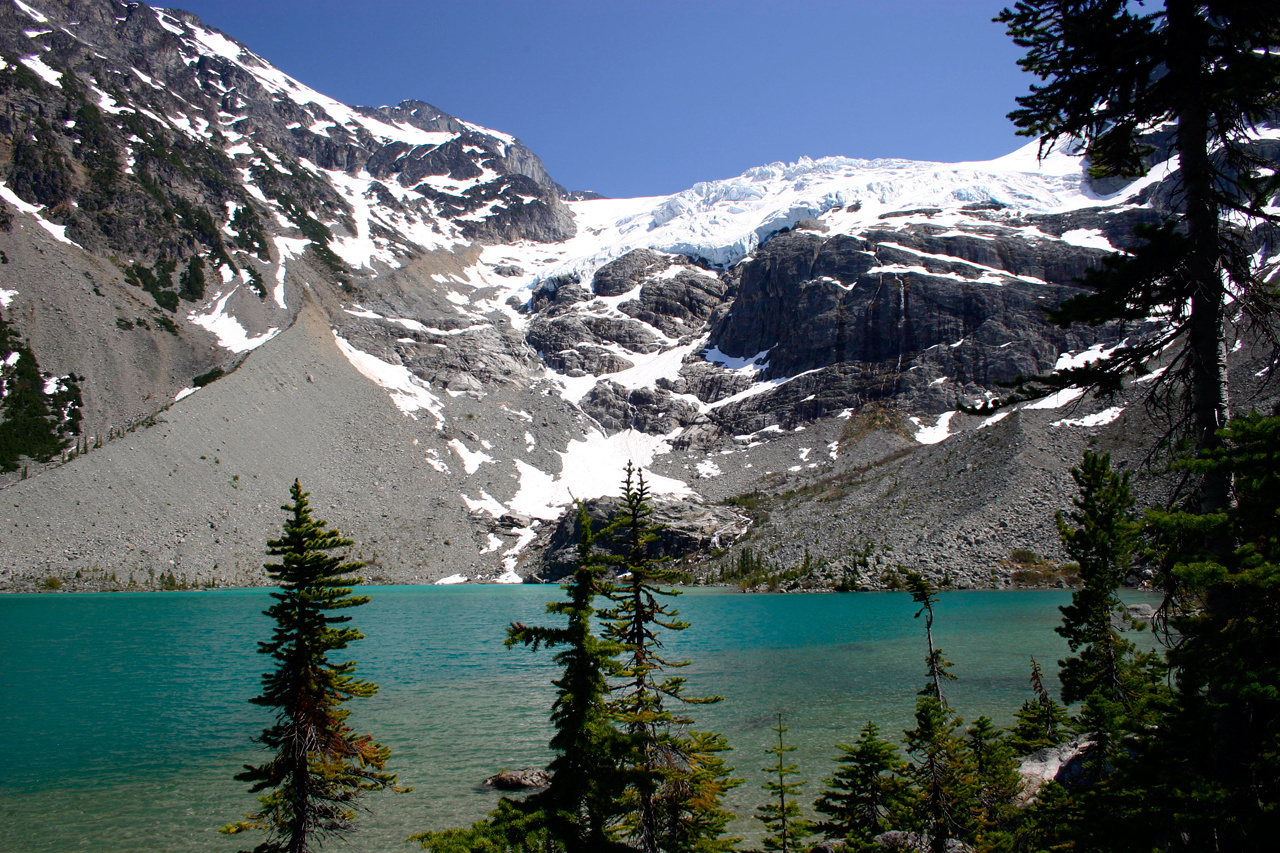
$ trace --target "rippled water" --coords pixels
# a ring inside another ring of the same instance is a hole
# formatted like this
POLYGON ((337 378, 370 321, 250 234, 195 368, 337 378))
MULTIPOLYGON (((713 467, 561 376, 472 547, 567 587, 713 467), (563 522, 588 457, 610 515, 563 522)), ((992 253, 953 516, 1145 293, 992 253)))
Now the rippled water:
MULTIPOLYGON (((233 851, 258 842, 219 835, 215 830, 255 805, 234 775, 243 763, 263 760, 250 738, 268 722, 267 712, 249 704, 267 660, 255 646, 270 633, 265 590, 211 592, 0 596, 0 731, 5 732, 5 769, 0 775, 0 848, 9 851, 233 851)), ((350 613, 366 638, 348 649, 365 677, 382 686, 376 697, 350 703, 353 726, 392 747, 392 767, 413 792, 373 796, 356 832, 330 850, 414 850, 402 840, 412 832, 467 823, 492 809, 497 797, 476 784, 496 770, 545 764, 554 671, 549 653, 503 648, 504 627, 511 621, 545 622, 544 603, 559 593, 555 587, 367 587, 372 602, 350 613)), ((692 590, 677 600, 690 629, 668 641, 673 658, 688 657, 689 695, 720 694, 724 702, 692 709, 698 727, 723 732, 735 748, 729 760, 748 783, 732 793, 732 805, 744 816, 763 800, 758 787, 776 713, 783 712, 811 800, 829 772, 835 742, 849 742, 869 718, 892 734, 909 723, 916 691, 923 685, 924 629, 907 594, 749 595, 717 590, 692 590)), ((947 592, 938 606, 935 635, 958 675, 948 697, 966 719, 985 713, 1006 724, 1027 693, 1030 654, 1051 671, 1066 648, 1052 630, 1070 593, 1055 592, 947 592)), ((751 821, 741 820, 739 831, 754 832, 751 821)))

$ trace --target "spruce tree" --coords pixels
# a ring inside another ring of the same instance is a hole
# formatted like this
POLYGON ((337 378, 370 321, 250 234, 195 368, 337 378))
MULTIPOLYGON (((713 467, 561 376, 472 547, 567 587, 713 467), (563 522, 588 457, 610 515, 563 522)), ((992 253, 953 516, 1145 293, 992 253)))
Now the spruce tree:
POLYGON ((951 715, 940 700, 927 692, 916 700, 915 727, 904 732, 906 752, 915 761, 911 774, 919 799, 917 814, 921 820, 931 853, 945 853, 950 839, 965 837, 974 795, 974 781, 968 755, 960 736, 961 720, 951 715))
MULTIPOLYGON (((694 801, 679 802, 690 794, 691 759, 701 747, 703 754, 695 760, 706 763, 712 754, 728 747, 710 732, 698 737, 683 734, 692 719, 671 706, 719 702, 718 696, 692 698, 684 695, 685 679, 666 672, 687 666, 690 661, 673 661, 663 656, 660 631, 675 632, 689 627, 663 599, 677 596, 680 591, 661 586, 676 581, 679 576, 665 565, 667 561, 651 554, 663 526, 655 523, 643 474, 627 463, 619 509, 604 532, 620 546, 620 555, 610 560, 621 579, 608 594, 613 606, 604 616, 605 636, 622 650, 616 675, 622 680, 612 685, 613 698, 609 704, 610 714, 627 737, 630 753, 628 761, 629 793, 625 828, 646 853, 658 853, 660 836, 683 836, 687 833, 668 822, 685 817, 694 801)), ((718 796, 705 806, 719 812, 718 796)), ((703 785, 700 792, 706 798, 714 788, 703 785)))
POLYGON ((564 627, 532 627, 516 622, 509 627, 506 645, 522 644, 536 650, 542 646, 560 648, 553 660, 562 667, 562 675, 553 682, 558 691, 551 717, 555 730, 549 745, 556 754, 548 767, 551 777, 548 787, 524 802, 524 811, 539 811, 549 833, 570 853, 594 853, 611 848, 610 831, 619 816, 618 802, 626 782, 621 767, 626 743, 613 725, 608 706, 609 678, 619 673, 615 657, 622 649, 613 641, 596 636, 591 620, 596 614, 595 600, 613 589, 604 578, 605 566, 593 552, 595 538, 585 506, 580 503, 578 561, 571 582, 563 587, 568 597, 565 601, 548 603, 547 612, 567 618, 564 627))
POLYGON ((1015 754, 1005 734, 994 726, 990 718, 981 715, 964 733, 972 768, 974 800, 970 807, 971 830, 980 850, 989 851, 1013 849, 1020 816, 1016 801, 1022 790, 1022 778, 1018 772, 1015 754))
POLYGON ((1065 708, 1054 700, 1044 685, 1042 671, 1034 656, 1030 658, 1032 672, 1030 680, 1033 692, 1033 698, 1026 700, 1015 714, 1016 724, 1011 728, 1006 742, 1016 756, 1025 756, 1044 748, 1051 747, 1068 740, 1072 733, 1070 717, 1065 708))
POLYGON ((907 586, 914 602, 921 605, 914 618, 925 616, 928 654, 926 658, 928 679, 916 702, 915 727, 905 732, 906 751, 915 761, 912 773, 920 799, 918 811, 922 815, 931 853, 944 853, 949 839, 964 835, 973 788, 973 778, 964 746, 959 735, 962 720, 952 716, 942 688, 944 681, 956 678, 948 671, 951 666, 933 640, 934 607, 939 590, 917 573, 907 573, 907 586))
POLYGON ((874 840, 877 835, 908 823, 916 800, 906 775, 909 767, 899 756, 895 745, 881 738, 877 724, 869 721, 862 729, 854 745, 836 744, 842 754, 836 758, 838 767, 835 773, 823 781, 826 787, 814 804, 815 811, 827 817, 814 827, 827 839, 843 841, 849 853, 863 853, 879 849, 874 840))
POLYGON ((1086 759, 1090 776, 1097 781, 1114 763, 1127 735, 1143 730, 1153 722, 1153 703, 1158 700, 1160 670, 1153 654, 1139 654, 1121 630, 1129 622, 1116 592, 1129 570, 1139 528, 1132 516, 1133 499, 1130 492, 1128 475, 1111 471, 1109 455, 1086 451, 1081 464, 1071 471, 1080 492, 1073 500, 1075 509, 1067 515, 1057 514, 1057 524, 1066 552, 1077 561, 1084 586, 1073 593, 1071 604, 1060 608, 1064 623, 1055 630, 1066 639, 1072 655, 1060 662, 1063 701, 1069 703, 1084 702, 1084 707, 1076 722, 1080 730, 1091 734, 1086 759))
POLYGON ((762 822, 769 833, 762 840, 764 850, 782 853, 797 853, 804 849, 803 841, 812 835, 812 824, 802 817, 799 800, 805 781, 788 781, 799 774, 798 765, 786 763, 785 756, 797 748, 785 744, 784 736, 788 729, 782 722, 782 713, 777 716, 778 726, 771 728, 777 735, 778 743, 765 751, 776 757, 775 763, 762 769, 771 776, 762 787, 775 799, 757 808, 756 819, 762 822))
POLYGON ((328 657, 364 636, 347 624, 351 617, 332 613, 368 603, 368 596, 353 596, 351 587, 362 582, 351 574, 363 566, 330 553, 354 544, 311 514, 307 495, 295 479, 281 538, 268 541, 268 553, 281 561, 264 565, 270 577, 281 585, 272 595, 276 602, 264 613, 276 620, 272 639, 258 644, 260 653, 270 655, 277 666, 262 677, 263 693, 249 701, 276 710, 276 721, 256 740, 275 754, 264 765, 248 765, 235 779, 251 783, 251 793, 270 792, 258 798, 262 808, 221 830, 231 834, 253 829, 265 830, 270 836, 254 853, 305 853, 316 850, 325 836, 340 835, 353 827, 355 800, 364 793, 395 787, 395 775, 384 771, 391 750, 347 726, 348 711, 340 706, 350 699, 372 697, 378 685, 355 678, 355 661, 333 662, 328 657))
MULTIPOLYGON (((1226 305, 1266 325, 1275 318, 1274 292, 1264 281, 1246 225, 1276 225, 1280 215, 1268 205, 1280 186, 1273 164, 1251 146, 1250 134, 1257 123, 1272 117, 1280 87, 1280 16, 1274 3, 1255 0, 1168 0, 1163 4, 1135 4, 1126 0, 1022 0, 996 17, 1026 54, 1018 64, 1041 80, 1009 115, 1024 135, 1040 137, 1042 153, 1060 140, 1079 141, 1093 176, 1136 176, 1146 172, 1153 149, 1144 136, 1158 129, 1171 131, 1171 146, 1177 165, 1171 211, 1165 223, 1139 232, 1145 241, 1126 256, 1114 256, 1083 281, 1093 291, 1062 303, 1052 316, 1058 322, 1142 321, 1157 313, 1165 319, 1158 331, 1120 347, 1107 358, 1063 375, 1060 381, 1099 384, 1104 390, 1118 390, 1121 375, 1149 373, 1149 362, 1173 346, 1178 353, 1154 387, 1184 389, 1191 436, 1200 451, 1221 447, 1217 432, 1229 416, 1226 332, 1226 305)), ((1204 471, 1200 485, 1200 508, 1209 513, 1229 504, 1229 476, 1223 471, 1204 471)))
POLYGON ((937 700, 945 712, 948 708, 943 689, 944 682, 956 679, 949 671, 952 664, 943 657, 941 649, 935 647, 933 636, 934 608, 939 590, 920 574, 910 571, 906 577, 906 585, 914 602, 921 605, 914 618, 925 615, 926 635, 928 654, 926 659, 929 680, 920 694, 930 696, 937 700))
POLYGON ((731 776, 733 770, 720 755, 731 749, 723 735, 706 732, 687 732, 679 738, 680 771, 667 777, 656 801, 659 849, 668 853, 726 853, 733 850, 743 839, 724 835, 735 815, 722 807, 721 801, 726 792, 741 784, 742 780, 731 776))
POLYGON ((1128 473, 1118 474, 1110 469, 1110 455, 1085 451, 1082 463, 1071 470, 1079 491, 1072 501, 1076 508, 1067 515, 1057 512, 1056 523, 1066 552, 1077 562, 1083 586, 1073 593, 1071 604, 1060 608, 1064 623, 1054 630, 1066 639, 1073 656, 1060 662, 1064 702, 1077 703, 1097 691, 1123 703, 1129 691, 1121 675, 1125 658, 1133 653, 1134 646, 1125 640, 1114 622, 1125 612, 1116 592, 1130 569, 1139 527, 1132 515, 1134 501, 1130 492, 1128 473))
POLYGON ((1196 471, 1224 470, 1234 481, 1233 504, 1221 512, 1203 513, 1196 507, 1148 512, 1147 523, 1155 538, 1169 595, 1172 628, 1179 641, 1168 653, 1176 688, 1173 707, 1147 739, 1141 759, 1147 787, 1138 805, 1142 818, 1132 822, 1170 841, 1170 849, 1257 851, 1271 849, 1280 815, 1280 417, 1255 414, 1235 419, 1221 431, 1222 445, 1185 464, 1196 471), (1230 542, 1231 550, 1220 554, 1205 544, 1216 539, 1230 542))
POLYGON ((42 372, 32 351, 14 330, 0 316, 0 472, 17 471, 23 457, 47 463, 58 456, 80 432, 81 412, 81 399, 76 376, 71 375, 55 383, 50 394, 45 391, 51 384, 42 372))

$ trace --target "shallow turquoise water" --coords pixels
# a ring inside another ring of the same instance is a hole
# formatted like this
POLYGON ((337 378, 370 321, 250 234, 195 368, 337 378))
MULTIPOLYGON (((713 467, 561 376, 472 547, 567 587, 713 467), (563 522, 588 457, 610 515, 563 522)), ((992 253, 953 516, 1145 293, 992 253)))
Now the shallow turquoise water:
MULTIPOLYGON (((234 851, 248 839, 220 836, 215 829, 253 807, 254 799, 232 777, 242 764, 262 760, 251 738, 269 721, 265 711, 249 704, 267 659, 256 654, 256 642, 269 634, 266 590, 179 593, 0 596, 0 730, 6 734, 5 770, 0 776, 0 847, 13 853, 44 851, 234 851)), ((544 602, 560 593, 555 587, 478 587, 370 587, 371 604, 350 612, 366 639, 348 649, 364 676, 382 686, 377 697, 351 703, 353 725, 391 747, 393 768, 413 793, 372 797, 357 833, 330 848, 369 851, 415 849, 402 840, 412 832, 467 823, 491 809, 497 797, 475 786, 496 770, 545 764, 553 670, 549 653, 503 647, 504 628, 510 621, 545 622, 544 602)), ((677 604, 691 628, 667 642, 672 659, 688 658, 689 695, 722 694, 724 702, 692 709, 698 727, 723 732, 735 748, 730 760, 747 782, 730 796, 739 814, 748 815, 762 798, 758 787, 776 713, 783 712, 811 800, 830 769, 835 742, 849 742, 869 718, 893 734, 909 724, 916 692, 924 682, 924 629, 907 594, 747 595, 722 590, 691 590, 677 604)), ((1053 631, 1069 592, 945 592, 937 609, 935 635, 958 676, 947 697, 966 720, 984 713, 1005 724, 1026 695, 1031 654, 1051 673, 1066 647, 1053 631)))

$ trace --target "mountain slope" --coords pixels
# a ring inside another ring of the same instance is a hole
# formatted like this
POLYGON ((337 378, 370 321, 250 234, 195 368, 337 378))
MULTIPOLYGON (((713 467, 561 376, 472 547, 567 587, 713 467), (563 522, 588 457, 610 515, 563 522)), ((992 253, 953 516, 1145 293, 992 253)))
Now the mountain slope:
MULTIPOLYGON (((1039 164, 1031 147, 987 163, 946 164, 836 158, 766 166, 663 198, 571 200, 516 138, 442 113, 421 100, 374 108, 346 106, 309 89, 189 14, 106 0, 0 1, 0 313, 29 346, 51 388, 73 381, 80 390, 80 438, 67 454, 2 475, 7 510, 0 545, 0 586, 22 590, 53 576, 79 589, 135 585, 262 582, 261 551, 295 476, 387 581, 486 580, 557 574, 555 522, 570 502, 615 492, 626 460, 646 467, 672 518, 694 519, 673 545, 700 576, 729 577, 747 549, 775 575, 794 570, 818 583, 880 585, 897 564, 982 585, 1009 581, 1014 548, 1058 555, 1051 518, 1070 493, 1069 467, 1089 438, 1143 430, 1133 411, 1070 393, 984 418, 961 413, 1000 394, 1000 383, 1095 356, 1122 338, 1119 328, 1056 330, 1041 311, 1077 290, 1073 280, 1107 252, 1131 245, 1133 226, 1160 216, 1172 167, 1157 144, 1148 178, 1106 188, 1088 181, 1078 158, 1060 153, 1039 164)), ((1234 356, 1247 374, 1265 367, 1247 346, 1234 356)), ((1264 130, 1258 145, 1274 158, 1277 133, 1264 130)))

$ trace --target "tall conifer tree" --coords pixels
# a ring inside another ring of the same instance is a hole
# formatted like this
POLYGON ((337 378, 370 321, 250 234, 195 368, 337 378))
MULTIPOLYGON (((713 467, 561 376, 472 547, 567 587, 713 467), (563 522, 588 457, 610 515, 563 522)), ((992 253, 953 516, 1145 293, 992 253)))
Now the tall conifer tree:
POLYGON ((1254 414, 1233 420, 1221 433, 1222 446, 1187 464, 1193 468, 1226 470, 1233 477, 1235 501, 1226 511, 1211 513, 1181 510, 1153 511, 1147 515, 1163 564, 1178 643, 1168 652, 1177 687, 1173 707, 1149 737, 1138 779, 1147 786, 1136 806, 1143 818, 1129 822, 1170 841, 1169 849, 1262 851, 1274 846, 1276 825, 1280 825, 1280 417, 1254 414), (1231 544, 1224 555, 1206 547, 1206 530, 1231 544))
MULTIPOLYGON (((1024 135, 1041 137, 1042 153, 1060 140, 1080 141, 1094 177, 1134 176, 1146 173, 1152 148, 1143 135, 1169 125, 1177 167, 1174 215, 1163 225, 1139 233, 1147 241, 1127 256, 1114 256, 1084 280, 1092 292, 1061 304, 1053 316, 1059 323, 1143 320, 1159 312, 1168 317, 1160 331, 1115 350, 1108 358, 1064 374, 1060 381, 1096 383, 1108 390, 1118 390, 1123 373, 1148 373, 1148 362, 1180 342, 1179 354, 1156 387, 1172 379, 1185 390, 1190 431, 1198 450, 1220 447, 1217 431, 1227 423, 1229 408, 1225 317, 1227 302, 1266 326, 1274 320, 1278 302, 1253 259, 1254 249, 1245 230, 1226 221, 1273 226, 1280 216, 1269 204, 1280 184, 1273 165, 1250 148, 1250 132, 1276 109, 1280 87, 1280 16, 1275 3, 1252 0, 1168 0, 1163 4, 1135 4, 1127 0, 1022 0, 996 17, 1026 54, 1018 64, 1041 80, 1009 115, 1024 135)), ((1230 484, 1226 472, 1204 471, 1199 496, 1202 510, 1215 511, 1228 505, 1230 484)))
POLYGON ((263 693, 250 701, 276 710, 276 721, 257 740, 275 755, 263 765, 249 766, 235 778, 252 784, 251 792, 271 791, 259 799, 262 809, 221 830, 232 834, 253 829, 265 830, 271 837, 254 849, 256 853, 304 853, 317 850, 322 838, 352 829, 355 799, 366 792, 394 788, 395 774, 384 772, 391 750, 345 724, 350 712, 341 707, 348 699, 372 697, 378 685, 355 678, 355 661, 333 662, 328 657, 364 635, 346 624, 351 617, 332 613, 367 603, 368 596, 353 596, 351 588, 362 580, 349 574, 363 567, 360 562, 345 562, 331 552, 354 544, 311 514, 307 495, 295 479, 281 538, 268 541, 268 554, 282 559, 264 566, 281 589, 271 594, 277 602, 264 613, 276 620, 272 640, 258 644, 260 653, 272 656, 277 668, 262 677, 263 693))
POLYGON ((729 770, 715 754, 729 749, 723 738, 711 733, 687 733, 692 719, 677 709, 683 705, 717 703, 722 697, 689 697, 684 694, 685 678, 667 673, 690 663, 665 658, 660 631, 681 631, 689 626, 664 599, 679 595, 679 591, 662 585, 675 582, 679 576, 652 552, 663 526, 654 523, 649 491, 642 472, 627 463, 619 509, 605 530, 622 552, 611 560, 621 579, 609 594, 613 606, 605 615, 605 636, 622 649, 617 672, 622 681, 613 685, 610 712, 629 740, 629 796, 625 826, 646 853, 657 853, 664 836, 671 843, 692 843, 688 823, 725 822, 732 816, 719 808, 719 795, 726 788, 729 770), (706 775, 714 767, 718 774, 706 775))
POLYGON ((626 781, 620 768, 626 744, 613 726, 608 707, 609 679, 620 671, 615 657, 622 649, 616 642, 596 636, 591 620, 596 614, 595 599, 610 593, 613 586, 604 579, 605 567, 593 550, 595 536, 585 506, 579 503, 579 531, 578 561, 571 582, 564 586, 568 600, 547 604, 547 612, 567 617, 565 627, 528 626, 516 622, 509 627, 507 646, 519 643, 537 650, 540 646, 561 647, 554 659, 563 668, 561 677, 554 682, 558 693, 551 712, 555 732, 549 744, 556 753, 548 768, 552 776, 548 787, 525 802, 526 809, 541 810, 551 835, 560 841, 568 853, 594 853, 612 848, 609 831, 618 818, 618 802, 626 781))
POLYGON ((1044 748, 1054 746, 1067 740, 1072 732, 1070 718, 1065 708, 1055 701, 1044 686, 1042 670, 1033 655, 1031 659, 1031 684, 1034 698, 1026 700, 1015 714, 1016 723, 1011 729, 1007 743, 1016 756, 1025 756, 1044 748))

